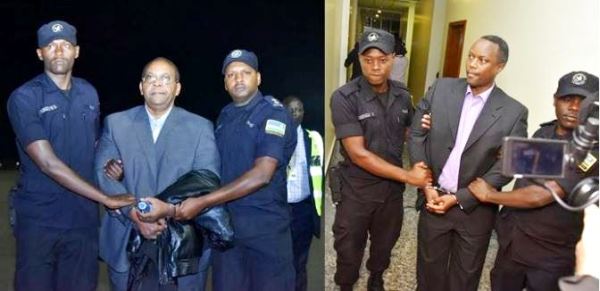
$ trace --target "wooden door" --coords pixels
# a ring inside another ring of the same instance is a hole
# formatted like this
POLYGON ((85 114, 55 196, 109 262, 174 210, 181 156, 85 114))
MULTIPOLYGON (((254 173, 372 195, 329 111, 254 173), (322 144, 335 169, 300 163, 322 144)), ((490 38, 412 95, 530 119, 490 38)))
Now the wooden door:
POLYGON ((466 19, 461 21, 451 22, 449 25, 448 32, 445 57, 444 64, 443 77, 458 77, 460 73, 461 63, 461 59, 463 47, 464 37, 466 25, 466 19))

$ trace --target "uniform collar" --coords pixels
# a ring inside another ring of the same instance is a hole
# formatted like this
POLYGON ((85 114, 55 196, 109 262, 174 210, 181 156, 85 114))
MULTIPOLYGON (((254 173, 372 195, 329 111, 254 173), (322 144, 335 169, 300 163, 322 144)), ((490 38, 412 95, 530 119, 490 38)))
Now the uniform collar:
MULTIPOLYGON (((358 87, 362 90, 359 90, 360 97, 367 101, 370 101, 377 98, 377 93, 374 92, 371 86, 366 79, 361 75, 358 79, 358 87)), ((392 81, 388 79, 388 90, 387 92, 389 97, 396 99, 396 97, 401 95, 401 87, 397 85, 392 81)))
MULTIPOLYGON (((60 92, 64 91, 60 89, 48 75, 45 72, 39 75, 40 80, 42 83, 46 92, 47 93, 51 94, 56 92, 60 92)), ((71 96, 75 96, 77 95, 73 93, 76 92, 76 85, 75 78, 71 76, 71 89, 70 87, 71 96)))
POLYGON ((231 104, 230 102, 230 109, 232 110, 236 110, 234 109, 249 111, 253 109, 256 105, 257 104, 264 98, 260 90, 257 90, 256 94, 248 104, 238 107, 232 102, 231 104))

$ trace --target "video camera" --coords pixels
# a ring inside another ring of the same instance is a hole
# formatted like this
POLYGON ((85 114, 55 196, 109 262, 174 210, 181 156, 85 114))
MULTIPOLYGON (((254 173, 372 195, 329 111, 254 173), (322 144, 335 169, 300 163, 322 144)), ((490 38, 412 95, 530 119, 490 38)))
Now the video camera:
POLYGON ((599 180, 597 175, 593 175, 580 181, 566 197, 566 203, 551 189, 537 179, 560 179, 565 177, 567 171, 577 169, 583 172, 588 172, 598 161, 599 122, 598 113, 599 104, 597 92, 593 98, 587 98, 582 102, 579 116, 580 124, 573 132, 573 137, 570 142, 566 141, 534 138, 505 137, 502 149, 502 171, 503 175, 516 178, 528 178, 549 190, 560 205, 569 211, 580 211, 599 200, 598 189, 599 180))

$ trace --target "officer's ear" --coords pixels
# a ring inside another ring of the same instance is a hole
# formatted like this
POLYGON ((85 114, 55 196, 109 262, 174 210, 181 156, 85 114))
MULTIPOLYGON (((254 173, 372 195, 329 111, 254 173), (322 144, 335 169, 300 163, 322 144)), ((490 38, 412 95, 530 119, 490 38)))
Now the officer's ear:
POLYGON ((36 49, 36 53, 38 57, 39 60, 42 61, 43 61, 42 49, 41 48, 37 48, 39 49, 36 49))
POLYGON ((257 88, 261 83, 261 76, 260 72, 257 72, 257 88))
POLYGON ((75 48, 75 54, 74 59, 77 59, 79 56, 80 51, 80 47, 77 45, 73 48, 75 48))
POLYGON ((142 82, 144 81, 140 81, 139 83, 139 87, 140 95, 144 96, 142 95, 144 95, 143 90, 143 86, 142 82))

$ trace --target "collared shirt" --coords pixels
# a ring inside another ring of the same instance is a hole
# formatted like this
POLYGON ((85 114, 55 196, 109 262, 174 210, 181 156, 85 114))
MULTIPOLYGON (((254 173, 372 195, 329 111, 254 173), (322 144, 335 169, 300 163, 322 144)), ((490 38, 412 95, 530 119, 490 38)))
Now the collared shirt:
POLYGON ((223 185, 230 183, 254 167, 256 159, 263 157, 270 157, 277 160, 277 168, 268 184, 245 196, 227 203, 238 238, 245 238, 267 233, 283 231, 289 227, 290 219, 289 207, 287 203, 286 172, 287 166, 296 146, 296 132, 293 128, 293 122, 291 116, 281 103, 272 97, 262 95, 259 91, 248 104, 238 107, 233 102, 224 107, 219 116, 216 125, 215 136, 221 160, 221 181, 223 185))
MULTIPOLYGON (((499 215, 498 226, 509 226, 499 228, 498 238, 504 244, 512 243, 511 256, 513 260, 526 265, 548 270, 570 268, 575 264, 575 245, 580 240, 583 227, 583 212, 574 212, 566 210, 555 201, 542 207, 527 209, 504 207, 499 215)), ((588 172, 583 172, 575 166, 566 167, 564 178, 553 180, 568 194, 564 199, 568 199, 569 194, 576 185, 586 177, 599 175, 597 162, 588 172)), ((561 136, 556 133, 557 121, 542 124, 532 137, 557 140, 572 140, 572 133, 561 136)), ((526 179, 518 179, 515 184, 515 189, 526 187, 534 184, 526 179)))
POLYGON ((462 108, 457 135, 454 146, 442 170, 438 182, 442 188, 453 193, 457 191, 459 174, 461 161, 461 157, 469 137, 477 119, 479 116, 495 85, 492 85, 491 87, 477 96, 474 96, 470 86, 468 86, 462 108))
POLYGON ((290 160, 288 168, 287 183, 288 199, 288 203, 296 203, 302 201, 310 196, 309 179, 308 168, 303 130, 299 124, 296 131, 297 135, 297 144, 294 152, 290 160))
POLYGON ((172 105, 162 116, 158 118, 154 118, 150 112, 147 106, 145 104, 145 107, 148 117, 154 143, 156 143, 158 137, 166 120, 170 113, 173 107, 172 105))
MULTIPOLYGON (((405 86, 399 82, 388 80, 389 88, 389 106, 384 106, 366 79, 362 76, 351 81, 339 88, 333 93, 331 101, 332 121, 334 125, 337 140, 359 135, 364 138, 365 148, 391 164, 402 167, 402 156, 406 130, 410 126, 414 112, 409 92, 405 86)), ((390 198, 395 199, 401 198, 405 188, 405 184, 372 174, 352 162, 344 148, 341 146, 341 153, 345 159, 341 172, 345 188, 344 195, 350 195, 353 199, 361 201, 383 202, 390 198)))
POLYGON ((59 228, 94 227, 98 225, 98 207, 96 203, 67 189, 42 172, 25 150, 28 145, 39 140, 47 140, 58 158, 85 180, 94 182, 94 168, 95 144, 99 134, 99 104, 97 92, 93 86, 83 79, 72 77, 69 99, 46 74, 42 73, 24 84, 12 93, 8 101, 8 115, 15 134, 21 167, 17 194, 14 199, 14 205, 18 215, 18 219, 31 221, 39 225, 59 228))

